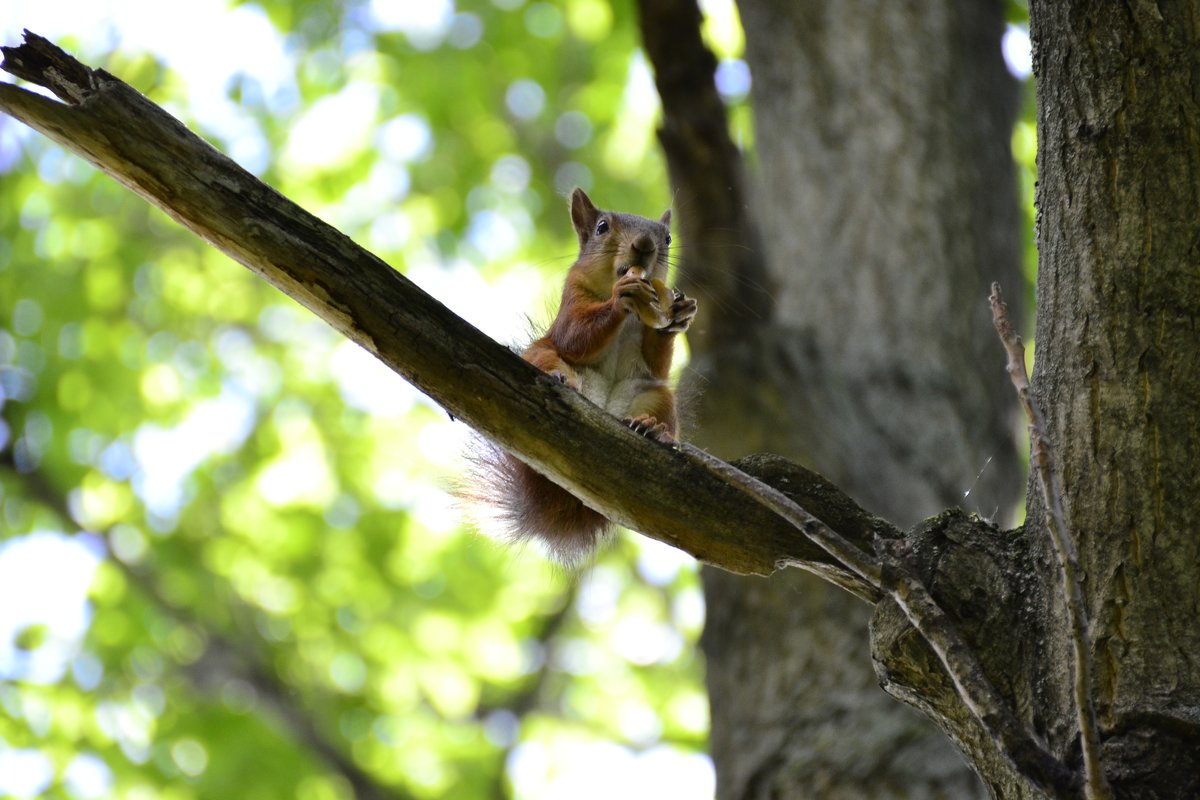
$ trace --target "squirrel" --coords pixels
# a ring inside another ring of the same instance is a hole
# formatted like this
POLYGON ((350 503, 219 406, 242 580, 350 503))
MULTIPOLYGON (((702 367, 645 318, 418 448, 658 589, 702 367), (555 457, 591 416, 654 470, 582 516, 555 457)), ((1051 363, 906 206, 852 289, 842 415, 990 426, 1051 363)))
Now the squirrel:
MULTIPOLYGON (((671 211, 665 211, 659 220, 600 210, 582 189, 576 188, 570 198, 570 214, 579 242, 579 254, 567 273, 558 312, 548 330, 525 349, 521 357, 626 422, 632 429, 649 438, 669 444, 679 435, 676 402, 668 380, 676 335, 687 330, 698 309, 695 300, 666 287, 671 211)), ((491 448, 475 455, 476 467, 464 493, 482 529, 495 529, 511 541, 540 540, 554 559, 568 566, 577 564, 593 552, 612 527, 608 519, 518 459, 491 448)))

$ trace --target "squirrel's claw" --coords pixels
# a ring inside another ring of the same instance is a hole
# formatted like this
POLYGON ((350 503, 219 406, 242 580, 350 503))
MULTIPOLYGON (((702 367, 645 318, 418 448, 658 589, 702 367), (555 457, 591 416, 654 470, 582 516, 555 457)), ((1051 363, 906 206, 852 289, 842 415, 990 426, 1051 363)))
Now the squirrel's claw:
POLYGON ((686 331, 689 327, 698 310, 698 305, 696 300, 685 295, 675 289, 675 297, 670 310, 670 320, 666 326, 659 329, 664 332, 679 333, 686 331))
POLYGON ((559 369, 550 370, 547 374, 570 388, 578 390, 581 384, 581 380, 578 375, 564 365, 559 369))
POLYGON ((666 424, 658 421, 654 416, 645 415, 632 418, 626 418, 624 421, 631 429, 647 438, 657 441, 663 444, 675 444, 676 440, 673 434, 666 424))

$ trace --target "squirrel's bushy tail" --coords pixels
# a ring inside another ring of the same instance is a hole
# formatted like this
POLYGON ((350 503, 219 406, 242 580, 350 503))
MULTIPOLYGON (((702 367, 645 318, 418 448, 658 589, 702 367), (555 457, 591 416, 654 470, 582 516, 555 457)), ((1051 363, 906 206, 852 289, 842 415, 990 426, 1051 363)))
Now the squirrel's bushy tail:
POLYGON ((489 444, 479 442, 469 455, 473 466, 458 495, 472 524, 486 534, 512 542, 539 541, 554 559, 568 566, 577 565, 594 553, 602 539, 610 532, 611 524, 604 516, 589 508, 574 496, 517 459, 489 444))

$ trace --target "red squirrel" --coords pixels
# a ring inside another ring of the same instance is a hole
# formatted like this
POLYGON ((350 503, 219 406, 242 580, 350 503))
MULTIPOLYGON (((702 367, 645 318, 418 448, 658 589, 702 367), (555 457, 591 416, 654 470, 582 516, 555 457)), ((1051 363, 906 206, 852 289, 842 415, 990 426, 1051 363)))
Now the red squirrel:
MULTIPOLYGON (((667 381, 676 335, 687 330, 698 308, 695 300, 667 287, 670 209, 658 220, 598 209, 582 189, 576 188, 570 199, 570 213, 579 242, 579 254, 567 274, 558 313, 546 333, 527 347, 523 359, 556 377, 645 436, 670 444, 678 434, 677 404, 667 381)), ((483 529, 496 528, 510 540, 540 539, 554 559, 571 566, 586 558, 610 529, 609 520, 514 457, 495 450, 480 456, 467 496, 483 529)))

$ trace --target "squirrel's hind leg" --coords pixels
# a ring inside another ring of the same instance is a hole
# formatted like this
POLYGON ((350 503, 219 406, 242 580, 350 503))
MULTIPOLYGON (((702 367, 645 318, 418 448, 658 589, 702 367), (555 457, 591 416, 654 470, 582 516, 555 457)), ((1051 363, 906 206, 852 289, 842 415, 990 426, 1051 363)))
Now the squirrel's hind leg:
POLYGON ((571 388, 579 390, 582 384, 582 379, 576 370, 564 361, 552 347, 546 346, 540 346, 536 343, 523 353, 523 358, 536 367, 559 380, 571 388))

